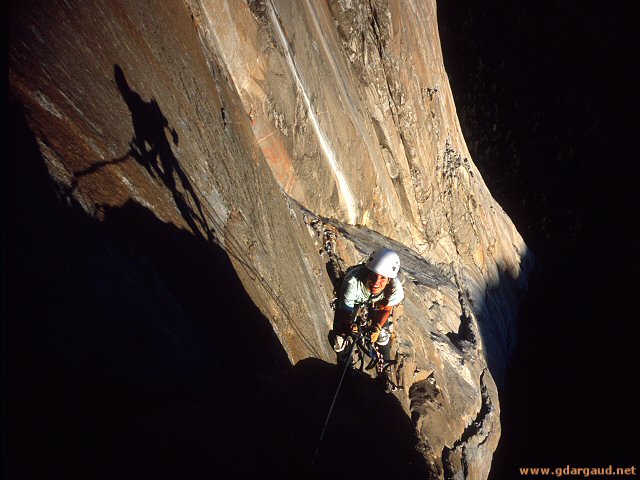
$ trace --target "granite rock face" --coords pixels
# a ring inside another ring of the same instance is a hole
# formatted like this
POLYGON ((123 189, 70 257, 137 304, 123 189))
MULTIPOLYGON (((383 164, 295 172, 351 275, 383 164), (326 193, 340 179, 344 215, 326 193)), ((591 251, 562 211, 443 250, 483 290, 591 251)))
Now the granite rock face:
MULTIPOLYGON (((37 2, 10 6, 9 88, 12 111, 25 120, 24 142, 12 151, 9 183, 28 186, 32 174, 25 162, 41 162, 41 203, 75 213, 62 224, 89 232, 81 238, 48 226, 52 244, 83 245, 87 252, 63 254, 84 277, 70 275, 60 293, 82 288, 87 313, 102 315, 112 337, 94 340, 107 351, 120 349, 132 328, 153 333, 139 358, 132 347, 129 371, 118 362, 119 374, 147 381, 151 392, 164 382, 148 379, 164 367, 147 359, 159 357, 198 376, 198 355, 209 350, 208 338, 220 342, 219 324, 234 318, 245 340, 261 350, 260 376, 271 377, 313 359, 335 363, 327 337, 332 321, 332 272, 361 261, 378 246, 392 246, 401 256, 406 299, 396 332, 395 400, 414 427, 426 477, 486 479, 500 434, 498 388, 515 341, 518 299, 525 286, 532 259, 515 227, 492 197, 470 157, 461 132, 440 51, 435 1, 251 1, 185 0, 181 2, 37 2)), ((30 213, 29 187, 18 205, 30 213)), ((55 271, 43 253, 39 269, 55 271)))

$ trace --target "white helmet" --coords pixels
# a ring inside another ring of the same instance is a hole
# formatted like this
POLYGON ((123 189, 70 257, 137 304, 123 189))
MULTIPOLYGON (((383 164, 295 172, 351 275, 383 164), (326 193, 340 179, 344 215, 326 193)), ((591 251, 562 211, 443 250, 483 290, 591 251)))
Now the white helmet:
POLYGON ((397 276, 400 266, 400 260, 398 255, 392 250, 387 248, 383 248, 375 251, 368 260, 365 267, 378 274, 390 278, 394 278, 397 276))

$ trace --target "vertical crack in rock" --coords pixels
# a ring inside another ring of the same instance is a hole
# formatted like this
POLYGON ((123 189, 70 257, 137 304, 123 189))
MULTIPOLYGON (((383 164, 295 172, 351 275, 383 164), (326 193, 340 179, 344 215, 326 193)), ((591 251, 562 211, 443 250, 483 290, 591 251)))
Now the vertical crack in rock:
POLYGON ((460 438, 450 447, 444 446, 442 453, 442 458, 445 480, 464 480, 469 478, 469 466, 478 455, 488 439, 493 421, 492 417, 495 412, 484 377, 487 373, 486 368, 480 376, 481 394, 481 406, 475 418, 467 427, 460 438))
MULTIPOLYGON (((372 2, 368 2, 371 14, 370 26, 378 52, 381 67, 387 89, 388 103, 399 134, 406 158, 410 161, 416 157, 415 136, 412 130, 415 124, 415 116, 411 110, 410 104, 405 100, 407 95, 398 79, 398 73, 400 69, 396 62, 387 54, 386 49, 390 35, 388 25, 382 23, 379 9, 372 2)), ((383 12, 389 21, 390 12, 387 5, 383 12)))
POLYGON ((449 332, 446 335, 455 347, 462 353, 472 355, 478 344, 478 338, 476 329, 474 325, 474 317, 468 304, 468 300, 462 291, 458 290, 458 300, 459 300, 462 312, 460 316, 460 324, 457 332, 449 332))
POLYGON ((375 158, 376 153, 371 144, 369 132, 367 132, 363 122, 356 110, 354 100, 351 95, 347 80, 341 69, 337 65, 335 56, 328 44, 325 33, 320 25, 318 9, 318 3, 314 0, 307 0, 305 4, 309 12, 325 55, 327 61, 336 80, 336 85, 341 95, 344 100, 343 104, 348 108, 354 125, 357 129, 361 138, 364 143, 371 158, 375 158))
POLYGON ((476 202, 466 185, 463 176, 473 177, 473 172, 470 167, 468 159, 463 157, 452 148, 450 139, 447 139, 442 159, 442 175, 445 185, 441 200, 443 204, 448 203, 448 208, 445 208, 445 214, 450 234, 460 258, 466 253, 472 250, 479 238, 478 227, 470 210, 465 207, 469 204, 472 208, 476 202), (469 228, 473 231, 473 235, 469 239, 469 228), (460 197, 464 201, 459 201, 460 197))
MULTIPOLYGON (((413 383, 409 389, 408 393, 409 397, 409 409, 411 417, 417 432, 421 432, 428 417, 433 410, 442 410, 443 406, 441 402, 442 400, 441 391, 432 372, 426 379, 413 383)), ((429 469, 428 473, 430 478, 441 478, 442 471, 438 457, 429 439, 422 436, 418 448, 423 454, 427 460, 429 469)))

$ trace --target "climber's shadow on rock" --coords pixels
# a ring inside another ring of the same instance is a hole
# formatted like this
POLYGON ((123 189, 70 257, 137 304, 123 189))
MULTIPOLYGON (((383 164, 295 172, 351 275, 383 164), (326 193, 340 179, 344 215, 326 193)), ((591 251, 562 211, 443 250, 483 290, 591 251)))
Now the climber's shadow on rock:
POLYGON ((184 219, 195 234, 204 234, 208 240, 212 240, 213 236, 205 217, 201 203, 188 177, 173 152, 171 145, 168 140, 165 130, 169 132, 174 145, 178 146, 179 138, 176 128, 170 128, 168 121, 162 112, 154 97, 146 103, 138 93, 131 89, 120 66, 116 64, 114 68, 114 77, 119 90, 130 112, 134 130, 134 136, 130 142, 131 156, 146 169, 151 176, 162 181, 171 192, 175 202, 184 219))
POLYGON ((244 289, 226 252, 213 242, 157 218, 152 211, 132 200, 120 206, 101 205, 101 221, 92 217, 72 198, 60 202, 60 189, 50 177, 39 146, 19 104, 10 103, 8 158, 20 158, 3 166, 3 202, 2 244, 12 254, 3 257, 3 276, 12 280, 7 286, 3 315, 10 344, 2 353, 7 365, 6 411, 10 413, 4 433, 12 450, 3 469, 10 478, 200 478, 217 474, 231 478, 236 470, 254 473, 269 457, 260 440, 270 433, 260 420, 266 402, 280 400, 258 376, 289 367, 286 355, 270 325, 244 289), (255 462, 245 462, 248 448, 255 462))

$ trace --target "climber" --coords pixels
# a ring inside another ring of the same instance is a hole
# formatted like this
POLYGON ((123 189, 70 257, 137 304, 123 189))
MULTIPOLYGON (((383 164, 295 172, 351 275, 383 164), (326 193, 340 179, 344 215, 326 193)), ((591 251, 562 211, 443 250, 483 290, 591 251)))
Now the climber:
POLYGON ((368 305, 371 322, 366 333, 381 355, 385 365, 389 365, 391 361, 391 334, 393 330, 393 316, 394 310, 404 298, 403 288, 398 276, 400 265, 400 259, 396 252, 387 248, 382 248, 375 251, 365 264, 354 266, 347 271, 338 295, 333 327, 333 348, 337 355, 338 365, 344 366, 348 363, 352 367, 352 358, 347 358, 350 351, 347 347, 349 337, 353 334, 355 328, 353 322, 354 316, 359 307, 364 304, 368 305))

